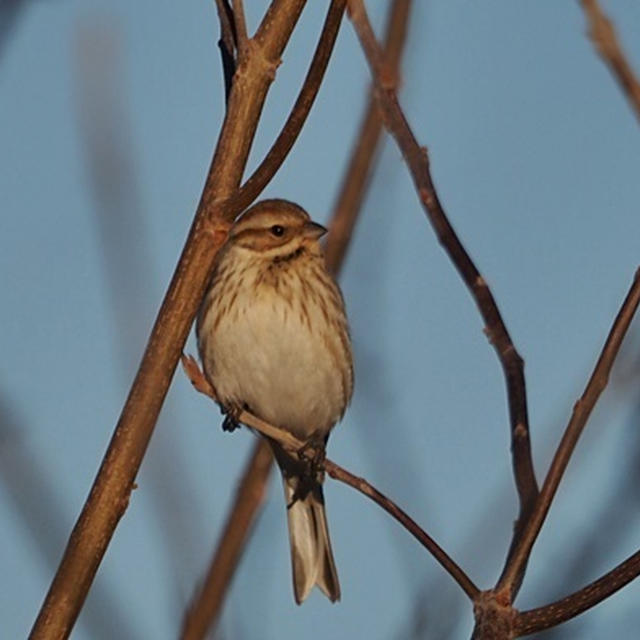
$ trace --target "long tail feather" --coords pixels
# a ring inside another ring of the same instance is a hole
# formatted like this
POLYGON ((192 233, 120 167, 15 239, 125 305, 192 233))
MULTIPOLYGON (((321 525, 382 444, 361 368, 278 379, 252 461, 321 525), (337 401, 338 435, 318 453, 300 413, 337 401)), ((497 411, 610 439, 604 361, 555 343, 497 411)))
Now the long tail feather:
POLYGON ((320 484, 315 485, 304 497, 300 497, 297 491, 299 480, 298 476, 283 476, 288 516, 288 524, 290 540, 295 601, 300 605, 306 598, 316 583, 329 599, 334 602, 340 599, 340 587, 330 542, 326 518, 322 488, 320 484))

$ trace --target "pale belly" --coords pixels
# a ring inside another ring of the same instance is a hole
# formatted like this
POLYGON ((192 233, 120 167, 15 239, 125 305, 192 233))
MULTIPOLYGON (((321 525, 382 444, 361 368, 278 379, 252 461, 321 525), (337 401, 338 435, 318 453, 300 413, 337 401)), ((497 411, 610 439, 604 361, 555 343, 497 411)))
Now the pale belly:
POLYGON ((216 332, 207 339, 206 360, 213 365, 207 371, 223 404, 247 405, 252 412, 268 422, 286 429, 301 439, 325 435, 341 417, 345 407, 345 393, 337 354, 341 353, 340 337, 322 330, 323 322, 311 307, 311 329, 287 302, 272 299, 268 301, 253 300, 248 304, 240 304, 240 313, 230 314, 220 322, 216 332))

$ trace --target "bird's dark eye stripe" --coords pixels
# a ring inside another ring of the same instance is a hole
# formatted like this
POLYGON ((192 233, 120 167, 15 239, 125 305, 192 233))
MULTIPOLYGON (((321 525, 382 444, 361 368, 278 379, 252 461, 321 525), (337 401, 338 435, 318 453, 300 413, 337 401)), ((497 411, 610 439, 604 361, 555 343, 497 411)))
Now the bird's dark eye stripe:
POLYGON ((273 225, 270 230, 273 235, 279 237, 283 236, 285 230, 283 226, 279 225, 273 225))

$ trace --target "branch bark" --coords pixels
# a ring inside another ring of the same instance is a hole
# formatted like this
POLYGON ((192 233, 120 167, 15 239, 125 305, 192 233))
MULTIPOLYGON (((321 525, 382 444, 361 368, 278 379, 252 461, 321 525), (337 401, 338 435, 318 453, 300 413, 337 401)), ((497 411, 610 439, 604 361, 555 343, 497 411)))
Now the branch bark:
POLYGON ((220 38, 218 42, 218 46, 220 50, 224 81, 225 93, 225 102, 228 103, 236 67, 236 63, 237 39, 235 29, 233 12, 227 0, 215 0, 218 14, 218 18, 220 25, 220 38))
POLYGON ((580 614, 598 604, 625 586, 640 575, 640 550, 605 575, 573 594, 551 604, 531 610, 521 612, 516 616, 515 629, 518 636, 526 636, 558 625, 580 614))
POLYGON ((631 66, 628 62, 616 35, 615 27, 600 7, 597 0, 580 0, 584 11, 589 22, 589 35, 594 45, 618 82, 623 92, 626 96, 638 119, 640 122, 640 83, 636 77, 631 66))
POLYGON ((238 187, 267 92, 274 75, 274 70, 305 4, 305 0, 274 0, 265 15, 245 63, 239 66, 235 75, 226 116, 195 218, 175 272, 158 314, 139 368, 112 438, 87 500, 72 532, 59 567, 30 634, 33 640, 68 638, 114 531, 128 504, 135 478, 154 428, 182 349, 204 291, 217 251, 224 243, 230 223, 239 212, 220 205, 238 187))
POLYGON ((455 233, 440 202, 431 177, 427 148, 419 146, 399 104, 391 75, 385 63, 365 9, 362 0, 349 0, 350 17, 368 61, 376 87, 376 94, 387 130, 395 139, 409 168, 422 205, 437 236, 472 295, 486 324, 485 331, 499 358, 505 377, 510 416, 511 442, 514 476, 520 502, 520 512, 514 535, 518 535, 527 519, 538 494, 538 489, 531 454, 524 368, 524 364, 513 343, 504 323, 492 293, 455 233))

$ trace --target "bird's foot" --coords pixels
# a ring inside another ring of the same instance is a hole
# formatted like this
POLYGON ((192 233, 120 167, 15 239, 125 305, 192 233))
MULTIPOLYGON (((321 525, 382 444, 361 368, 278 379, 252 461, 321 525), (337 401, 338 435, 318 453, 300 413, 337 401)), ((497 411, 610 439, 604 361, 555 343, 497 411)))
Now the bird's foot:
POLYGON ((239 417, 242 411, 242 409, 236 406, 230 406, 221 408, 224 417, 222 425, 222 430, 226 432, 232 432, 240 427, 239 417))
POLYGON ((312 478, 321 478, 324 472, 324 462, 326 457, 325 438, 316 437, 314 436, 308 440, 297 452, 298 457, 305 467, 305 474, 312 478))

